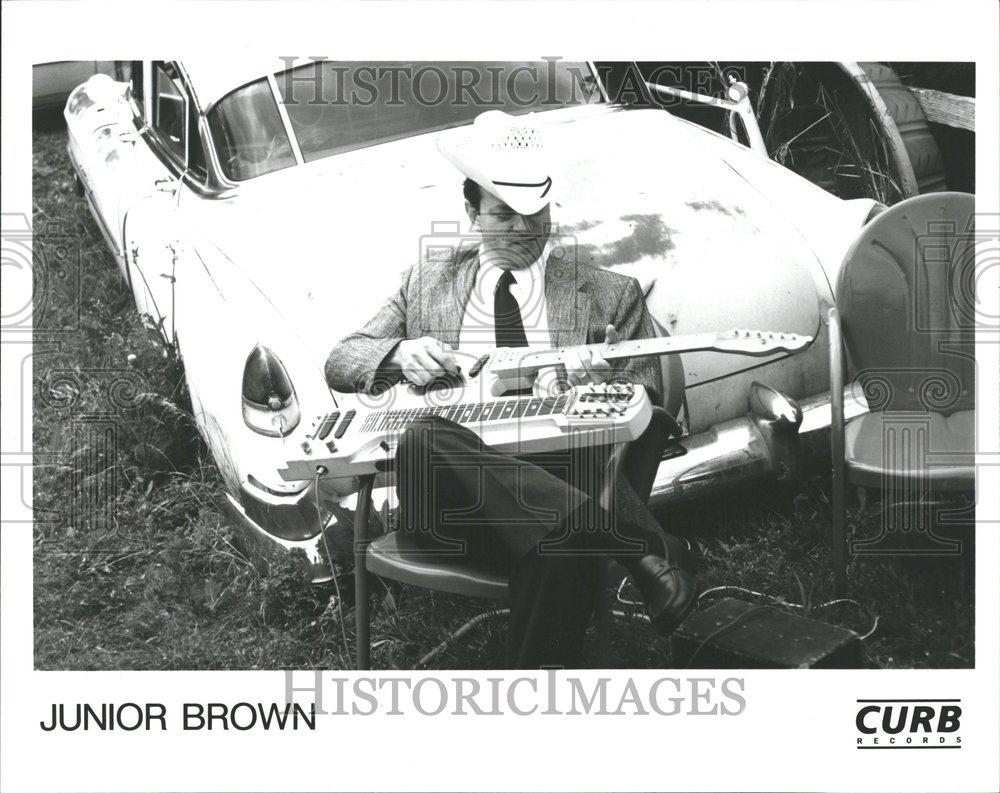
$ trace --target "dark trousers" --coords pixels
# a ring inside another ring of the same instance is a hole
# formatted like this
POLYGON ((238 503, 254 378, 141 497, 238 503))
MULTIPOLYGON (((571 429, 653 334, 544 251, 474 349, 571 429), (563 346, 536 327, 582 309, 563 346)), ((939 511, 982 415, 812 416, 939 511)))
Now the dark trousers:
POLYGON ((507 657, 507 668, 571 667, 580 665, 583 639, 598 598, 602 567, 608 556, 628 567, 659 544, 659 535, 645 523, 612 516, 594 501, 609 448, 601 447, 520 458, 493 449, 467 428, 438 416, 412 422, 400 439, 396 455, 397 490, 400 503, 400 528, 437 556, 473 557, 482 565, 508 576, 511 613, 507 657))

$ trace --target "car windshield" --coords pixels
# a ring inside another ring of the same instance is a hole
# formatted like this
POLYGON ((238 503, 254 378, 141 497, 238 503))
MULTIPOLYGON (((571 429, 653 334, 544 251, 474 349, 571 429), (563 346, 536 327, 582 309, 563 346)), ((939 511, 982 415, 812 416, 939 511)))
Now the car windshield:
MULTIPOLYGON (((587 63, 550 60, 537 62, 348 62, 318 61, 276 74, 278 91, 303 160, 307 162, 372 145, 467 124, 483 111, 495 109, 515 114, 602 102, 600 89, 587 63)), ((243 180, 292 165, 296 160, 266 80, 260 80, 226 95, 210 112, 209 121, 223 170, 230 179, 243 180)))

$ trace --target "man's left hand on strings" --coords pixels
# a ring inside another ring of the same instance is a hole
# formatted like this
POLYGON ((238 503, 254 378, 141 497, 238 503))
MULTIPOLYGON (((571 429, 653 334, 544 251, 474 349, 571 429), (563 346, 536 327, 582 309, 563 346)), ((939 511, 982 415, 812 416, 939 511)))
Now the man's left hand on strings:
MULTIPOLYGON (((580 346, 567 349, 564 363, 567 374, 567 380, 570 386, 592 383, 603 383, 609 378, 612 372, 611 364, 597 350, 593 350, 586 346, 580 346)), ((614 326, 609 324, 606 329, 605 345, 617 344, 620 340, 620 335, 614 326)))

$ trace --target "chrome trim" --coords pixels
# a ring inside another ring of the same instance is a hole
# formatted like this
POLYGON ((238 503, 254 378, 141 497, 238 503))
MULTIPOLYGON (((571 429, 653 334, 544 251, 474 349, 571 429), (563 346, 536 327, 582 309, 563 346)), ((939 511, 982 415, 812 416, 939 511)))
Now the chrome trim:
POLYGON ((748 401, 751 414, 759 419, 795 428, 796 432, 802 421, 802 412, 796 400, 769 386, 765 385, 755 380, 751 385, 748 401))
MULTIPOLYGON (((828 429, 831 423, 831 392, 824 392, 808 398, 799 403, 803 416, 799 431, 800 436, 809 434, 828 429)), ((846 421, 869 412, 867 405, 859 388, 855 388, 852 383, 844 387, 844 416, 846 421)))
POLYGON ((751 419, 745 417, 721 423, 704 432, 683 438, 668 445, 667 452, 671 456, 661 462, 655 478, 650 499, 650 508, 659 508, 673 502, 697 498, 730 487, 736 483, 767 475, 771 470, 771 460, 765 440, 751 419))
POLYGON ((198 117, 198 126, 207 157, 206 167, 209 179, 217 192, 212 198, 218 198, 229 197, 229 192, 237 187, 238 183, 228 179, 221 167, 211 131, 207 118, 206 110, 201 103, 182 61, 174 61, 175 65, 189 96, 195 107, 198 117))
POLYGON ((206 115, 199 115, 199 130, 205 145, 208 162, 208 169, 213 186, 216 191, 210 198, 227 198, 232 196, 240 184, 227 178, 218 159, 218 154, 206 115))
POLYGON ((312 579, 314 583, 321 583, 333 579, 330 570, 319 549, 323 539, 319 534, 307 540, 295 541, 283 540, 269 533, 249 517, 242 506, 228 491, 224 504, 236 527, 240 530, 245 542, 263 554, 271 557, 298 549, 304 551, 312 569, 312 579))
MULTIPOLYGON (((168 61, 176 70, 182 86, 185 104, 189 112, 194 111, 197 118, 198 129, 206 156, 206 175, 204 180, 198 178, 183 164, 179 162, 173 153, 162 140, 151 123, 151 119, 146 120, 139 133, 154 154, 172 176, 200 198, 213 200, 232 197, 236 184, 227 180, 221 172, 209 126, 182 64, 177 61, 168 61)), ((189 139, 188 125, 185 126, 185 133, 189 139)), ((190 141, 186 140, 186 151, 190 146, 190 141)), ((152 91, 146 91, 148 97, 152 96, 152 91)))
MULTIPOLYGON (((775 448, 751 415, 718 424, 703 432, 684 437, 668 445, 655 477, 650 500, 650 508, 663 508, 672 503, 716 494, 742 482, 788 474, 788 451, 804 458, 829 456, 830 394, 825 392, 805 399, 798 403, 802 413, 802 421, 794 438, 795 447, 791 449, 775 448)), ((845 391, 845 416, 848 420, 868 412, 867 406, 857 390, 847 387, 845 391)))
POLYGON ((296 165, 303 165, 304 159, 299 144, 296 137, 289 117, 280 94, 275 75, 273 73, 269 73, 266 78, 272 93, 272 97, 274 101, 285 130, 286 136, 289 140, 296 160, 296 165))
POLYGON ((731 139, 738 140, 732 120, 737 116, 742 120, 749 144, 748 148, 766 157, 768 156, 767 148, 752 106, 745 83, 732 83, 726 90, 728 95, 730 89, 735 88, 742 94, 736 101, 728 97, 724 99, 691 92, 680 88, 644 81, 648 89, 656 95, 682 99, 708 105, 726 111, 729 125, 731 139))
POLYGON ((254 489, 253 497, 272 505, 296 504, 310 490, 311 482, 299 483, 282 483, 288 486, 302 485, 298 490, 291 489, 284 491, 280 491, 267 486, 252 474, 247 474, 245 479, 241 484, 244 490, 254 489))
POLYGON ((758 381, 754 381, 751 385, 748 403, 750 418, 766 443, 771 464, 770 470, 780 479, 785 480, 797 478, 801 472, 801 461, 799 452, 798 429, 802 421, 802 412, 797 402, 776 389, 764 385, 758 381))
POLYGON ((221 199, 231 197, 233 193, 233 188, 211 185, 208 181, 203 182, 195 178, 189 170, 182 168, 160 139, 151 126, 147 125, 141 134, 148 146, 172 176, 179 181, 194 194, 205 199, 221 199))

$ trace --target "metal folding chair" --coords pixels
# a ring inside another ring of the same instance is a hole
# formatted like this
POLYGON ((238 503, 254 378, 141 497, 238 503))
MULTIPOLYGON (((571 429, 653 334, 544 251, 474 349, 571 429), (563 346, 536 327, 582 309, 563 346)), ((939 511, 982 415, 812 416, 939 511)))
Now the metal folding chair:
POLYGON ((836 306, 828 311, 830 349, 833 542, 835 577, 838 592, 846 590, 848 557, 845 494, 847 483, 879 489, 887 499, 909 508, 896 510, 881 535, 864 543, 866 553, 899 553, 888 533, 924 535, 931 553, 955 553, 955 542, 934 536, 928 511, 939 493, 975 489, 974 295, 963 290, 972 287, 974 197, 959 193, 936 193, 911 198, 882 213, 866 227, 845 258, 836 287, 836 306), (843 409, 848 353, 854 366, 853 386, 859 387, 869 411, 845 422, 843 409))
MULTIPOLYGON (((370 665, 370 633, 369 574, 432 590, 504 602, 508 597, 507 577, 488 570, 471 560, 458 560, 453 557, 435 557, 419 546, 404 532, 394 531, 374 539, 368 536, 369 516, 372 505, 371 497, 375 475, 361 477, 354 527, 355 535, 356 662, 357 669, 368 669, 370 665)), ((643 502, 648 500, 658 463, 668 440, 678 429, 675 420, 662 408, 654 408, 650 423, 643 435, 631 444, 618 444, 613 447, 605 465, 599 496, 601 506, 609 510, 613 509, 616 483, 622 475, 643 502)), ((602 586, 602 597, 596 615, 598 654, 607 658, 611 608, 606 586, 602 586)))

